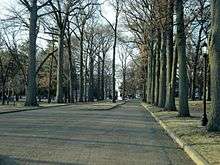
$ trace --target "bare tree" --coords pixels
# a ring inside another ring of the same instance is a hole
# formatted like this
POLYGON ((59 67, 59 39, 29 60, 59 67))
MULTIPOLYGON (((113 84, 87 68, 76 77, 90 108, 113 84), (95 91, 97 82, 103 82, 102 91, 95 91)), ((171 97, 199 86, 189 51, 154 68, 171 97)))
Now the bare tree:
POLYGON ((115 21, 113 25, 106 17, 105 17, 101 14, 104 19, 108 22, 114 33, 114 38, 113 49, 113 53, 112 70, 112 102, 115 103, 116 101, 116 85, 115 72, 116 70, 115 65, 116 55, 116 51, 118 35, 118 28, 119 18, 121 10, 121 5, 122 5, 120 1, 122 0, 115 0, 113 4, 113 5, 115 9, 115 21))
POLYGON ((37 22, 39 17, 38 12, 41 9, 45 6, 48 5, 51 0, 48 0, 43 3, 39 6, 38 7, 38 3, 41 3, 37 0, 33 0, 29 2, 30 1, 24 0, 20 0, 20 1, 28 10, 30 15, 29 34, 29 58, 28 67, 27 86, 26 100, 25 105, 28 106, 36 106, 38 105, 36 97, 37 93, 36 80, 36 42, 37 38, 38 30, 37 22))
POLYGON ((212 0, 212 19, 211 38, 210 46, 211 54, 211 71, 212 95, 212 111, 210 119, 208 125, 208 130, 211 131, 220 131, 220 87, 220 76, 219 78, 220 72, 220 62, 219 64, 220 58, 220 20, 220 1, 218 0, 212 0))
POLYGON ((176 11, 177 35, 176 40, 177 44, 177 48, 179 65, 179 116, 183 117, 187 117, 190 116, 188 102, 188 84, 187 69, 186 62, 187 64, 186 53, 186 37, 185 33, 184 16, 184 12, 183 1, 181 0, 176 0, 176 11))
POLYGON ((121 48, 121 50, 122 52, 119 51, 119 58, 121 63, 122 77, 122 89, 123 87, 122 94, 122 99, 125 100, 126 94, 126 79, 127 69, 128 61, 129 53, 130 53, 132 52, 128 52, 127 48, 125 47, 126 48, 121 48))

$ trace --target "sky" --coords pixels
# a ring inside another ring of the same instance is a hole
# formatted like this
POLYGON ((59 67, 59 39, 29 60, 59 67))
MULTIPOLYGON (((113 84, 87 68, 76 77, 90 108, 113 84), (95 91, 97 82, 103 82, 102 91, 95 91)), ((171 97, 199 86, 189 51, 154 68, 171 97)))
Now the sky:
POLYGON ((109 2, 109 1, 104 0, 100 1, 103 3, 102 8, 103 14, 109 21, 113 23, 115 18, 114 13, 114 12, 113 8, 109 2))
MULTIPOLYGON (((112 6, 110 5, 108 1, 104 0, 100 0, 102 1, 100 2, 104 4, 102 6, 103 14, 110 22, 114 22, 114 14, 112 6)), ((19 0, 0 0, 0 18, 3 18, 3 15, 1 14, 7 13, 7 10, 6 9, 10 6, 16 6, 16 3, 13 3, 19 0)))
POLYGON ((5 16, 3 15, 7 13, 7 8, 10 6, 14 6, 16 5, 12 3, 16 0, 0 0, 0 17, 1 19, 5 16))

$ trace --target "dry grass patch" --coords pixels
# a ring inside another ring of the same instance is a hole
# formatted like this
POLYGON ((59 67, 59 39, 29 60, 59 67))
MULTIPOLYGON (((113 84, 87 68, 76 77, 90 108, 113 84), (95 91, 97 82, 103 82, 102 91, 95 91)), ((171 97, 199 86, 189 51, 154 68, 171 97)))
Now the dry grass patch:
MULTIPOLYGON (((177 116, 179 114, 176 112, 169 112, 163 111, 163 109, 149 105, 147 105, 147 108, 152 112, 175 134, 183 141, 188 145, 192 146, 193 148, 209 162, 212 164, 220 164, 220 133, 211 133, 207 132, 205 128, 201 126, 201 118, 197 116, 198 117, 181 118, 177 116)), ((191 100, 189 104, 190 108, 190 111, 201 111, 201 115, 202 113, 202 103, 201 101, 195 102, 191 102, 191 100)), ((210 105, 207 106, 210 107, 210 105)))

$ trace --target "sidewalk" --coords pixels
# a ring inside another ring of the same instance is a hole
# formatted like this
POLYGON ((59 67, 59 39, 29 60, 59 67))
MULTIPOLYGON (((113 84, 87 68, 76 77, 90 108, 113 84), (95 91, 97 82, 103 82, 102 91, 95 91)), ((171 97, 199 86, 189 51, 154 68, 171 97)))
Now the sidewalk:
MULTIPOLYGON (((220 133, 208 133, 205 128, 201 126, 202 108, 202 102, 198 101, 196 102, 189 102, 191 115, 193 117, 187 118, 181 118, 177 117, 177 112, 170 112, 162 111, 162 109, 148 104, 143 103, 143 105, 155 118, 174 140, 180 145, 197 164, 211 164, 215 165, 220 164, 220 133)), ((208 109, 210 106, 208 103, 208 109)))

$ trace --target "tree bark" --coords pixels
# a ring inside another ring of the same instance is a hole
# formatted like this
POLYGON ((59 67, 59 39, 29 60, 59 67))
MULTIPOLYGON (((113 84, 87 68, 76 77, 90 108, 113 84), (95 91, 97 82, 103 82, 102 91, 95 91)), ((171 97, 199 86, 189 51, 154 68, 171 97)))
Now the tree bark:
POLYGON ((208 95, 207 97, 207 101, 211 101, 211 73, 209 72, 211 72, 210 68, 211 70, 210 65, 208 61, 209 66, 208 64, 208 91, 207 95, 208 95))
POLYGON ((36 76, 36 43, 38 31, 37 24, 38 15, 37 14, 38 8, 37 4, 37 0, 32 0, 31 3, 30 14, 30 18, 29 37, 29 51, 28 68, 27 85, 27 89, 25 106, 38 106, 37 100, 36 95, 37 97, 37 93, 36 76))
POLYGON ((126 92, 126 66, 127 68, 126 63, 126 59, 123 67, 123 95, 122 96, 123 100, 125 100, 126 92))
POLYGON ((88 100, 89 102, 93 102, 94 100, 94 59, 93 55, 90 55, 89 66, 89 87, 88 96, 88 100))
POLYGON ((117 39, 117 24, 114 32, 114 39, 113 50, 112 69, 112 102, 115 103, 116 101, 116 86, 115 71, 115 62, 116 56, 115 58, 116 54, 117 39))
POLYGON ((74 64, 73 68, 74 72, 73 71, 74 75, 74 87, 75 97, 75 101, 78 102, 78 83, 77 82, 78 80, 76 68, 75 60, 73 60, 73 66, 74 64))
POLYGON ((105 70, 105 55, 106 57, 105 53, 103 53, 102 63, 102 67, 101 71, 102 69, 101 74, 101 100, 104 100, 105 94, 105 72, 104 74, 105 70))
POLYGON ((87 85, 88 81, 88 75, 89 77, 88 68, 88 55, 85 60, 85 67, 84 82, 84 86, 83 84, 84 90, 84 101, 87 102, 88 100, 88 83, 87 85))
POLYGON ((118 25, 119 16, 120 10, 119 12, 120 8, 119 5, 120 5, 118 0, 116 2, 116 9, 115 24, 113 30, 114 28, 114 36, 113 51, 112 67, 112 102, 115 103, 117 98, 116 93, 116 84, 115 73, 116 69, 115 68, 116 52, 117 41, 118 25))
POLYGON ((75 85, 74 82, 75 84, 74 79, 74 70, 72 61, 72 57, 71 44, 72 46, 71 41, 71 35, 69 32, 67 41, 68 43, 68 47, 69 63, 69 101, 70 103, 74 103, 74 87, 75 85))
POLYGON ((158 34, 157 39, 158 37, 157 42, 157 47, 156 62, 156 79, 155 84, 156 82, 155 89, 155 98, 154 105, 157 106, 158 106, 159 101, 159 97, 160 81, 160 59, 161 43, 161 34, 160 30, 158 30, 158 34))
POLYGON ((212 107, 211 109, 212 111, 209 119, 208 128, 209 131, 220 131, 220 84, 220 0, 212 0, 212 29, 211 27, 212 33, 210 47, 211 52, 210 56, 211 64, 211 86, 212 90, 211 93, 212 99, 211 103, 212 107))
POLYGON ((101 58, 98 54, 98 69, 97 67, 98 71, 97 84, 97 100, 101 100, 101 58))
POLYGON ((186 39, 185 32, 184 19, 184 15, 183 0, 176 0, 176 15, 177 31, 177 35, 176 39, 177 45, 177 49, 179 60, 178 59, 179 63, 179 116, 182 117, 188 117, 190 116, 188 102, 188 82, 187 69, 186 46, 186 39))
POLYGON ((159 99, 158 106, 162 108, 164 108, 166 99, 166 38, 167 40, 166 35, 166 31, 165 29, 162 35, 161 53, 160 56, 160 63, 161 67, 160 68, 160 78, 159 95, 159 99))
POLYGON ((3 81, 2 86, 2 105, 5 105, 6 98, 6 94, 4 93, 6 93, 5 90, 5 83, 3 81))
POLYGON ((63 83, 63 65, 64 61, 63 57, 64 49, 64 36, 65 30, 62 28, 61 27, 59 31, 58 46, 58 54, 57 63, 58 61, 57 66, 57 82, 56 99, 57 103, 64 103, 64 99, 63 96, 64 98, 63 83))
POLYGON ((151 103, 154 104, 155 102, 154 103, 155 99, 155 93, 156 79, 156 53, 157 53, 154 47, 153 46, 152 54, 153 52, 152 61, 152 83, 151 98, 152 98, 151 103))
POLYGON ((170 97, 171 98, 170 103, 171 106, 169 106, 173 108, 171 110, 171 108, 168 110, 176 111, 177 109, 176 110, 175 97, 176 82, 177 70, 178 58, 177 47, 175 47, 175 52, 173 58, 172 69, 171 82, 170 97))
POLYGON ((143 87, 143 102, 146 102, 147 98, 146 97, 146 87, 147 89, 146 84, 146 78, 144 78, 143 87))
POLYGON ((196 89, 197 85, 196 87, 197 73, 197 68, 198 64, 199 54, 201 44, 201 40, 203 28, 202 25, 199 32, 198 41, 196 47, 195 57, 193 63, 193 71, 192 86, 192 92, 191 96, 192 95, 191 97, 194 102, 195 99, 195 95, 196 89))
MULTIPOLYGON (((53 58, 54 58, 52 54, 50 64, 49 78, 48 82, 49 80, 48 88, 48 103, 51 103, 51 95, 52 85, 52 81, 53 67, 53 58)), ((53 46, 54 48, 54 45, 53 46)))
POLYGON ((174 53, 173 45, 174 47, 173 40, 173 22, 174 4, 174 0, 169 0, 168 15, 168 27, 167 44, 167 79, 166 84, 167 88, 166 97, 165 110, 176 110, 174 100, 176 100, 172 97, 174 97, 173 93, 174 85, 176 84, 171 82, 172 78, 172 70, 174 69, 173 66, 173 51, 174 53))
POLYGON ((152 100, 152 71, 153 55, 153 50, 152 52, 153 47, 152 40, 150 44, 150 49, 147 62, 148 62, 147 75, 147 102, 149 103, 153 103, 151 102, 152 100))
POLYGON ((80 39, 80 84, 79 82, 80 95, 79 102, 83 102, 84 100, 84 91, 85 93, 84 88, 84 80, 83 65, 83 55, 84 55, 83 51, 84 47, 83 48, 84 38, 84 33, 83 35, 84 31, 84 27, 82 27, 82 32, 79 34, 81 34, 80 39))

